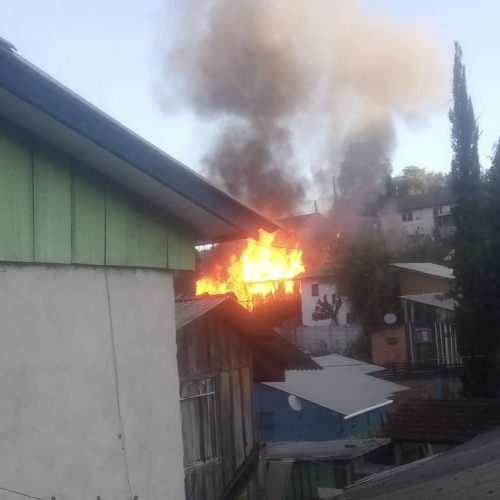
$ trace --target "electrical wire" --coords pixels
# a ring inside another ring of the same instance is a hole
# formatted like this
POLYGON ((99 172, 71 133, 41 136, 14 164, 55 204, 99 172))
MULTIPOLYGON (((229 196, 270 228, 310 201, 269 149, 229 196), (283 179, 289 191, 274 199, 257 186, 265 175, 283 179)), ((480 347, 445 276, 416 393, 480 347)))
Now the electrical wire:
POLYGON ((0 490, 15 494, 26 498, 37 500, 43 500, 42 498, 38 497, 23 493, 0 486, 0 490))
POLYGON ((106 268, 104 272, 109 321, 110 327, 110 337, 112 350, 115 385, 115 392, 120 430, 120 438, 122 442, 122 446, 128 491, 129 490, 130 499, 133 500, 132 490, 129 469, 126 447, 125 440, 125 430, 121 410, 119 388, 118 366, 115 346, 114 331, 114 326, 112 314, 110 294, 108 277, 107 272, 108 272, 106 268))

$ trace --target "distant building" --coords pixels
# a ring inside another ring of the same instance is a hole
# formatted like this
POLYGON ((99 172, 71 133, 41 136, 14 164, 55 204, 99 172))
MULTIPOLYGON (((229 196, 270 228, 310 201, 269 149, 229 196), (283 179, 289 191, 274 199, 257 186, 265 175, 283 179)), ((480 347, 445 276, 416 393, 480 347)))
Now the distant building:
POLYGON ((402 304, 407 332, 409 362, 414 363, 430 363, 442 366, 457 365, 461 363, 458 353, 456 336, 453 325, 453 320, 455 301, 448 296, 454 278, 451 268, 431 263, 396 263, 391 265, 398 269, 402 304))
POLYGON ((380 226, 384 232, 399 233, 402 237, 417 238, 423 236, 446 238, 454 232, 454 223, 451 208, 453 204, 453 198, 451 193, 447 188, 430 192, 408 196, 395 200, 391 200, 379 214, 380 226))
POLYGON ((360 437, 376 432, 380 426, 386 406, 392 403, 394 393, 406 390, 406 387, 379 379, 371 375, 383 368, 339 355, 334 354, 312 358, 324 369, 320 370, 286 370, 284 381, 258 384, 255 390, 255 397, 257 428, 260 440, 264 442, 307 441, 320 441, 360 437))
POLYGON ((373 363, 382 366, 388 366, 399 363, 408 363, 408 350, 407 337, 404 324, 397 324, 392 326, 374 331, 370 333, 371 353, 373 363))
POLYGON ((333 353, 342 353, 350 342, 355 340, 360 330, 351 311, 351 307, 347 297, 340 294, 336 285, 333 273, 333 267, 332 263, 326 263, 296 277, 300 284, 300 290, 301 324, 291 327, 281 328, 280 331, 292 342, 302 349, 314 355, 333 353))
POLYGON ((403 394, 398 399, 409 397, 437 399, 446 399, 459 397, 461 388, 460 375, 461 358, 458 353, 456 336, 453 324, 455 301, 448 296, 454 280, 452 270, 444 266, 428 263, 397 263, 392 264, 398 271, 401 294, 400 298, 403 315, 402 323, 391 326, 370 333, 372 361, 387 368, 376 375, 388 380, 395 380, 407 386, 413 390, 403 394))

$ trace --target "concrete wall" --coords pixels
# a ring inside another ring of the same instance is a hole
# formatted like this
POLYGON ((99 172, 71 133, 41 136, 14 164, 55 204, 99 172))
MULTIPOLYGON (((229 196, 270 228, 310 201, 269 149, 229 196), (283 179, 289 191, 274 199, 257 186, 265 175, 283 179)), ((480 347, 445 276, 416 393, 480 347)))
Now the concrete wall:
POLYGON ((292 343, 307 352, 316 355, 323 355, 326 353, 343 353, 348 344, 355 341, 360 333, 360 327, 356 324, 352 324, 341 326, 337 326, 329 324, 324 326, 302 326, 286 328, 279 328, 280 332, 292 343))
POLYGON ((0 333, 0 486, 42 498, 54 496, 59 500, 95 499, 99 494, 103 500, 131 499, 130 492, 141 500, 184 499, 181 431, 175 339, 173 286, 171 274, 162 271, 128 270, 67 266, 62 267, 5 265, 0 268, 0 315, 2 322, 0 333))

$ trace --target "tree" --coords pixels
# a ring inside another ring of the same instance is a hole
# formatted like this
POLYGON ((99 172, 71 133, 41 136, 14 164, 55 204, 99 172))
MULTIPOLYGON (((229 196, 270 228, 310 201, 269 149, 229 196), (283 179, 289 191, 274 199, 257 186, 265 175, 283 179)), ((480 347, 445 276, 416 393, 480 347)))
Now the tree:
POLYGON ((491 322, 494 326, 491 333, 493 346, 498 354, 500 343, 500 234, 500 141, 496 147, 491 167, 485 177, 486 181, 485 220, 487 225, 486 230, 485 246, 486 254, 486 264, 488 268, 488 281, 490 288, 489 295, 492 302, 491 307, 491 322))
POLYGON ((410 195, 420 194, 435 190, 441 189, 447 186, 448 182, 448 177, 445 173, 427 171, 425 168, 414 166, 408 166, 403 169, 403 173, 398 176, 394 176, 392 180, 393 188, 397 197, 399 198, 410 195))
POLYGON ((336 283, 341 293, 347 296, 351 304, 352 309, 365 334, 383 325, 383 318, 385 313, 393 311, 399 307, 394 303, 397 296, 395 292, 395 276, 389 265, 393 261, 391 252, 383 238, 376 235, 371 235, 342 246, 337 257, 336 283))
POLYGON ((459 352, 463 358, 464 369, 463 374, 464 388, 469 395, 480 397, 494 397, 497 391, 496 346, 496 334, 492 318, 492 302, 489 287, 488 265, 484 241, 486 234, 484 196, 478 152, 478 129, 470 96, 468 95, 464 65, 462 61, 462 51, 459 45, 455 43, 455 56, 453 74, 453 105, 449 115, 452 126, 452 139, 453 157, 451 167, 451 185, 456 202, 453 211, 456 226, 452 264, 455 277, 455 296, 457 303, 455 311, 455 325, 459 352))

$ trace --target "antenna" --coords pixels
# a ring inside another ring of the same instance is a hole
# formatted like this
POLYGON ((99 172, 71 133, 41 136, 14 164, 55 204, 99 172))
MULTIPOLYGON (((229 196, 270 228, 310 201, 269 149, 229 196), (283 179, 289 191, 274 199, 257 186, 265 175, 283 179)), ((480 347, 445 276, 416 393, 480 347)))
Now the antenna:
POLYGON ((390 312, 384 315, 384 322, 388 325, 392 325, 396 323, 397 319, 396 315, 394 313, 390 312))
POLYGON ((301 401, 298 397, 294 395, 290 395, 288 398, 288 402, 291 408, 296 411, 298 412, 302 410, 303 406, 301 401))

